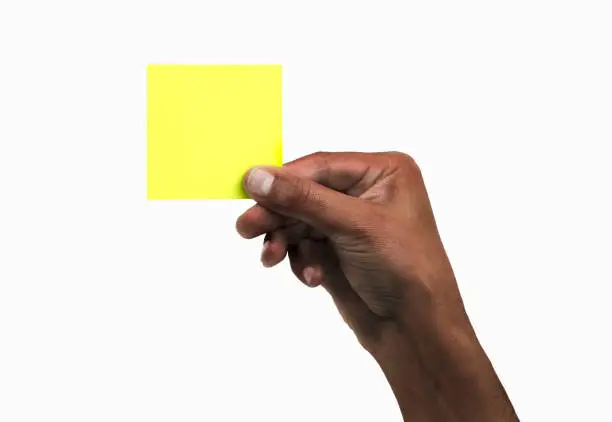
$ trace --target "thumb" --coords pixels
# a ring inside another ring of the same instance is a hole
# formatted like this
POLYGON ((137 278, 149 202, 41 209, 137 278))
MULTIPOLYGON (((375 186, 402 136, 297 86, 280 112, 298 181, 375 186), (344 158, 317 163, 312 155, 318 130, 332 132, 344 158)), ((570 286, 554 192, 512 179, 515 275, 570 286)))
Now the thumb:
POLYGON ((243 181, 244 189, 249 196, 261 205, 287 217, 299 220, 315 228, 328 235, 354 231, 363 225, 363 219, 365 204, 357 198, 330 189, 311 180, 299 177, 284 168, 267 167, 254 167, 245 174, 243 181))

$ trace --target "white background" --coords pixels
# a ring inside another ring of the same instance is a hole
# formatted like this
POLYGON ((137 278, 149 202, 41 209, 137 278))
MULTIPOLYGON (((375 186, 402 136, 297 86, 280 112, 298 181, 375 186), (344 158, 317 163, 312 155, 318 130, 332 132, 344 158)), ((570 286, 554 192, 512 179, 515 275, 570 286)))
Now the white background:
POLYGON ((284 70, 284 136, 286 161, 317 150, 399 150, 412 154, 422 166, 442 235, 458 277, 470 316, 523 421, 610 421, 610 383, 611 197, 610 143, 612 139, 612 15, 608 1, 436 1, 416 2, 124 1, 4 1, 0 6, 0 421, 400 421, 400 415, 390 390, 376 364, 353 338, 322 289, 308 290, 293 278, 286 263, 269 271, 259 265, 260 240, 244 241, 234 231, 234 222, 250 201, 146 202, 145 75, 147 63, 281 63, 284 70))

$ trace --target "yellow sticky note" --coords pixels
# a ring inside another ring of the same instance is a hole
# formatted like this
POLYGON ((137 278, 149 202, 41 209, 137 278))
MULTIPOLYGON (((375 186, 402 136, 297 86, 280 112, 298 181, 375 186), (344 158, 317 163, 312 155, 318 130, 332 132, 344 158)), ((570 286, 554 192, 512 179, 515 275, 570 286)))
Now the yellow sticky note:
POLYGON ((282 165, 282 74, 280 65, 160 65, 148 65, 147 76, 147 190, 149 199, 230 199, 247 197, 242 188, 242 177, 249 168, 256 165, 282 165))

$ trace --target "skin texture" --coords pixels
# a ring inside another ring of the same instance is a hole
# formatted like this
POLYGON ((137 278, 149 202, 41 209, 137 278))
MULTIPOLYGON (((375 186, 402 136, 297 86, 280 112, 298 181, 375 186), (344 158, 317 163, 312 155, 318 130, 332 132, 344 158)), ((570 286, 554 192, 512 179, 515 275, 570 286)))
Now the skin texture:
POLYGON ((261 260, 266 267, 276 265, 288 256, 293 271, 297 278, 309 287, 321 286, 328 291, 345 321, 355 333, 360 344, 372 354, 386 376, 396 397, 405 421, 517 421, 517 416, 490 362, 478 341, 465 310, 453 272, 439 235, 420 169, 412 158, 402 153, 327 153, 319 152, 286 164, 281 168, 256 166, 243 177, 245 190, 257 203, 239 217, 236 226, 240 235, 249 239, 265 235, 261 260))

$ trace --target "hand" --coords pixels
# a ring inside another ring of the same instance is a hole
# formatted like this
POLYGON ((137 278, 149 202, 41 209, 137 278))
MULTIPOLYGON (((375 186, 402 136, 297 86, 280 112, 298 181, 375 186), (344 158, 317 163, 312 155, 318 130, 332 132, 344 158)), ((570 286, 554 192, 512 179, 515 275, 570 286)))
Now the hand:
POLYGON ((286 164, 282 168, 258 167, 247 172, 244 179, 245 191, 258 203, 237 219, 237 230, 246 239, 266 234, 262 255, 264 265, 271 266, 281 262, 288 255, 293 273, 310 288, 322 285, 331 295, 341 314, 361 343, 377 360, 390 382, 406 420, 444 420, 489 421, 517 420, 512 407, 486 355, 480 346, 465 311, 454 275, 440 239, 420 170, 412 158, 402 153, 317 153, 286 164))

